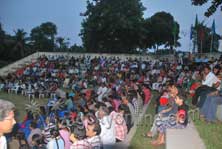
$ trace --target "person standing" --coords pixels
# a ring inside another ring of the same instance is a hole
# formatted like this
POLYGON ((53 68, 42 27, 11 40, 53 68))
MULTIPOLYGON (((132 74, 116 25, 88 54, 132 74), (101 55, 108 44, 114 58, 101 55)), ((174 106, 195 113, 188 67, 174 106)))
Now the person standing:
POLYGON ((7 144, 6 139, 4 135, 6 133, 10 133, 12 131, 13 127, 16 122, 14 118, 14 113, 15 105, 12 103, 8 101, 0 99, 0 149, 7 149, 7 144))

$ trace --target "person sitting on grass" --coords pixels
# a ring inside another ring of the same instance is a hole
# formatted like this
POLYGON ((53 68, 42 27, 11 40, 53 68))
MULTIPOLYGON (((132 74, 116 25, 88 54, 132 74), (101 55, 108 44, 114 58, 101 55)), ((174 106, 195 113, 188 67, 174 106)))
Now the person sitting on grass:
POLYGON ((201 109, 200 107, 200 115, 202 119, 203 119, 208 123, 215 123, 216 121, 216 116, 217 106, 222 104, 222 84, 221 82, 221 87, 220 91, 216 91, 209 94, 208 94, 206 99, 202 107, 201 109))
POLYGON ((166 121, 162 121, 162 122, 158 127, 158 131, 159 133, 157 139, 152 141, 151 144, 154 145, 161 145, 165 143, 165 137, 166 129, 172 128, 177 129, 182 129, 186 127, 188 123, 188 109, 189 109, 188 105, 185 104, 185 96, 181 94, 180 94, 175 98, 175 102, 178 106, 178 110, 176 114, 177 115, 170 115, 168 120, 166 121))
POLYGON ((177 112, 177 108, 178 108, 175 102, 175 99, 178 93, 178 89, 177 88, 173 83, 169 83, 167 86, 167 91, 165 92, 163 92, 162 96, 158 99, 160 104, 158 107, 157 114, 154 121, 151 129, 150 130, 145 136, 149 137, 153 137, 155 136, 157 132, 157 128, 159 121, 167 121, 169 119, 169 115, 174 114, 177 112))

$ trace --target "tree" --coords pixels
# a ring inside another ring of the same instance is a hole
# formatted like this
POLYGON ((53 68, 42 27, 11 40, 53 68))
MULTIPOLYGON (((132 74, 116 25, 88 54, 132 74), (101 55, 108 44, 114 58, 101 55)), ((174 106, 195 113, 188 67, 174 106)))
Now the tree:
POLYGON ((26 37, 27 33, 22 29, 16 29, 18 30, 14 31, 15 33, 15 37, 14 35, 15 40, 15 44, 14 49, 15 50, 14 53, 15 51, 14 55, 15 53, 18 57, 23 58, 25 55, 25 49, 26 49, 28 48, 26 44, 26 42, 28 38, 26 37), (17 53, 19 54, 16 54, 17 53))
POLYGON ((58 50, 61 51, 67 51, 68 49, 69 42, 69 38, 66 39, 62 37, 58 37, 56 38, 56 42, 58 45, 58 50))
POLYGON ((0 25, 0 63, 6 64, 12 62, 10 61, 16 60, 20 57, 16 55, 12 50, 13 49, 15 44, 15 40, 13 36, 6 34, 2 27, 1 22, 0 25))
POLYGON ((5 32, 2 27, 2 24, 0 22, 0 45, 2 45, 4 41, 5 36, 5 32))
POLYGON ((54 50, 55 44, 55 36, 57 33, 57 29, 56 25, 50 22, 45 22, 47 23, 42 23, 41 25, 36 27, 31 30, 31 34, 30 35, 33 46, 36 50, 45 51, 50 51, 54 50))
POLYGON ((70 47, 70 51, 72 52, 79 53, 83 53, 87 51, 81 46, 76 45, 78 44, 74 44, 74 45, 70 47))
POLYGON ((39 49, 40 51, 43 50, 44 44, 44 40, 48 40, 44 37, 44 34, 39 26, 36 27, 31 30, 30 36, 32 44, 34 49, 38 51, 39 49))
POLYGON ((57 29, 56 25, 51 22, 45 22, 47 23, 42 23, 40 26, 40 27, 43 32, 45 37, 51 40, 52 43, 56 42, 54 41, 55 37, 55 36, 57 33, 57 29))
POLYGON ((164 12, 158 12, 151 16, 151 17, 146 19, 145 21, 145 25, 147 28, 147 33, 145 37, 147 38, 148 46, 149 48, 150 46, 157 49, 161 45, 169 46, 171 50, 173 50, 173 46, 179 46, 180 44, 178 43, 179 35, 179 24, 176 22, 171 14, 164 12))
POLYGON ((143 12, 145 9, 140 1, 141 0, 101 0, 87 0, 87 11, 83 14, 85 17, 82 23, 82 27, 80 35, 82 39, 84 48, 85 47, 88 52, 95 52, 130 53, 134 52, 137 47, 139 47, 139 43, 141 36, 141 32, 143 20, 143 12))
MULTIPOLYGON (((222 0, 211 0, 211 5, 207 10, 205 13, 205 16, 209 17, 210 16, 214 13, 215 13, 215 12, 220 6, 221 12, 222 10, 222 0)), ((191 0, 192 4, 198 6, 200 6, 210 1, 208 0, 191 0)))

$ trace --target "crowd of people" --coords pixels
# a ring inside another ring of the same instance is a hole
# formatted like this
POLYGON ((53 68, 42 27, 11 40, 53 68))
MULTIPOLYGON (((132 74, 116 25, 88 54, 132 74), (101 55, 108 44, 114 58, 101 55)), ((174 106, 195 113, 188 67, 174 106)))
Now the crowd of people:
MULTIPOLYGON (((137 124, 137 120, 144 106, 150 102, 153 90, 157 91, 159 95, 156 99, 156 115, 151 129, 143 136, 148 137, 153 137, 157 134, 157 139, 152 141, 152 145, 160 145, 165 143, 165 133, 167 129, 172 128, 182 129, 186 127, 188 123, 188 113, 189 107, 187 103, 188 95, 192 98, 192 104, 200 109, 201 118, 208 123, 216 122, 216 115, 217 105, 222 104, 221 88, 222 66, 222 58, 209 60, 199 61, 183 59, 179 58, 172 61, 167 59, 161 60, 155 60, 129 59, 123 60, 117 57, 82 57, 46 56, 40 56, 37 61, 8 75, 0 80, 0 89, 9 93, 15 92, 24 96, 28 96, 31 100, 42 100, 37 98, 48 98, 48 103, 44 106, 39 107, 39 113, 34 115, 33 110, 27 109, 27 114, 23 121, 16 123, 11 133, 6 135, 9 148, 18 147, 38 149, 36 148, 62 149, 113 148, 117 142, 123 142, 126 138, 128 133, 133 126, 137 124)), ((5 120, 0 110, 0 123, 5 120)), ((1 131, 1 137, 7 132, 1 131)))

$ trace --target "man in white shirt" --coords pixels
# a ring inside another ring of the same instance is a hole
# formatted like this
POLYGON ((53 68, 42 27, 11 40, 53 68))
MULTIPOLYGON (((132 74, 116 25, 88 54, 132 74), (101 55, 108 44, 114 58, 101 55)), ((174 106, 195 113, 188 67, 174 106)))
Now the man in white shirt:
POLYGON ((98 101, 102 102, 102 99, 104 95, 107 91, 108 89, 103 82, 102 84, 98 89, 97 93, 98 97, 98 101))
POLYGON ((99 136, 100 136, 103 146, 103 149, 109 149, 113 148, 113 144, 114 145, 116 141, 115 128, 115 124, 112 120, 110 114, 109 116, 109 111, 107 107, 103 106, 100 106, 99 110, 96 115, 97 115, 98 118, 100 123, 101 128, 101 132, 99 136))
POLYGON ((16 122, 14 118, 14 110, 15 106, 11 102, 4 100, 0 99, 0 149, 7 149, 7 144, 5 136, 2 136, 6 133, 10 133, 12 131, 13 127, 16 122))
POLYGON ((212 87, 219 88, 220 84, 220 80, 216 77, 218 76, 215 76, 215 74, 211 72, 211 70, 209 66, 205 66, 204 71, 205 76, 203 82, 202 80, 202 85, 208 85, 206 86, 212 87))
MULTIPOLYGON (((204 79, 202 81, 202 85, 205 85, 203 86, 198 88, 199 91, 197 91, 196 92, 195 98, 193 99, 198 99, 196 105, 197 103, 197 106, 201 108, 204 104, 208 94, 215 91, 215 90, 220 88, 220 81, 211 71, 211 69, 209 65, 208 65, 204 67, 204 79), (196 93, 198 92, 198 94, 196 93), (198 97, 200 98, 197 98, 198 97)), ((194 101, 196 100, 192 100, 194 101)))

